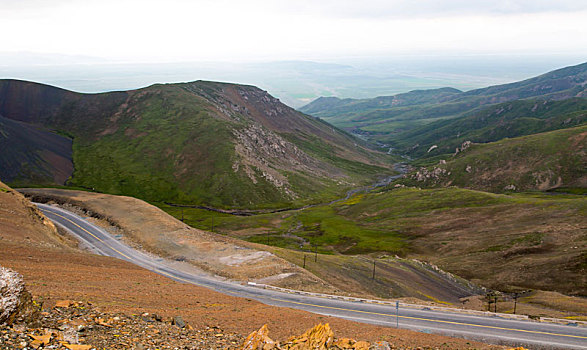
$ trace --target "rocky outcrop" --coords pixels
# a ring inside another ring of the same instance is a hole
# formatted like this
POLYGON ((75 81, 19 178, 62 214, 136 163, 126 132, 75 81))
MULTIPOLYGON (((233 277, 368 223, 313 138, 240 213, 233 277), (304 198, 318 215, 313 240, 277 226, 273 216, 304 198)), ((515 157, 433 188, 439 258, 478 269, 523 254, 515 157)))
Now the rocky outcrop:
POLYGON ((315 176, 324 177, 337 172, 333 168, 311 157, 292 143, 275 133, 257 124, 252 124, 246 128, 233 131, 237 140, 235 144, 235 152, 240 158, 232 164, 233 171, 237 172, 242 169, 255 185, 258 181, 258 176, 263 178, 277 188, 286 193, 288 197, 293 199, 298 197, 291 187, 287 177, 283 174, 283 170, 301 172, 315 176))
POLYGON ((10 325, 14 323, 33 323, 38 319, 39 313, 39 309, 32 300, 32 296, 25 288, 23 277, 14 271, 0 266, 0 325, 10 325))
POLYGON ((460 147, 457 147, 455 151, 455 155, 468 149, 473 143, 473 142, 467 140, 462 143, 460 147))
POLYGON ((445 175, 450 175, 450 172, 443 168, 435 167, 431 169, 422 168, 412 175, 413 179, 420 182, 429 181, 437 182, 442 179, 443 179, 445 175))
POLYGON ((360 350, 379 349, 381 350, 390 349, 388 342, 379 342, 373 345, 364 341, 358 341, 348 338, 342 338, 335 341, 334 334, 329 325, 330 324, 319 324, 297 337, 292 337, 287 341, 282 344, 271 339, 268 335, 269 331, 266 325, 255 331, 248 336, 240 348, 242 350, 304 350, 308 349, 317 350, 340 349, 351 349, 360 350))

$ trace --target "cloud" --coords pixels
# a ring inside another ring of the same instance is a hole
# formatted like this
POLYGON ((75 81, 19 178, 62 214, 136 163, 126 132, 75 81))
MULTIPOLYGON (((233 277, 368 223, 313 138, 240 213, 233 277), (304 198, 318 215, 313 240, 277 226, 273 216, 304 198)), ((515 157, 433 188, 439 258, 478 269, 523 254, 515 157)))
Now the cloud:
POLYGON ((587 10, 587 1, 583 0, 365 0, 361 1, 353 0, 299 0, 295 1, 277 1, 282 10, 300 13, 320 13, 321 16, 347 18, 403 18, 436 17, 474 15, 499 15, 522 14, 553 12, 570 12, 587 10))
POLYGON ((583 53, 587 50, 587 28, 585 24, 587 1, 501 0, 336 0, 249 0, 245 1, 225 0, 28 0, 12 1, 0 0, 0 32, 5 33, 0 51, 15 52, 23 51, 92 56, 133 61, 306 59, 329 57, 424 52, 552 52, 563 51, 583 53))

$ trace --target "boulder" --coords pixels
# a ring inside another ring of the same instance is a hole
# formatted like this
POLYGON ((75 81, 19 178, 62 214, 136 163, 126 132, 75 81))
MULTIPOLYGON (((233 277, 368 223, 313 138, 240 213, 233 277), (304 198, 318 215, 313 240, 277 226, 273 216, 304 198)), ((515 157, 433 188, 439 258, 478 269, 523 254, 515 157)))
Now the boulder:
POLYGON ((14 323, 33 323, 38 320, 40 309, 34 302, 30 293, 26 290, 23 278, 21 275, 14 271, 0 266, 0 325, 10 325, 14 323))
MULTIPOLYGON (((246 339, 239 349, 242 350, 340 350, 368 350, 372 348, 370 343, 363 341, 358 341, 348 338, 343 338, 335 342, 333 332, 328 324, 319 324, 301 335, 292 337, 286 342, 281 344, 269 338, 267 325, 265 325, 258 330, 251 333, 246 339)), ((380 341, 375 349, 382 350, 390 350, 389 343, 380 341)))
POLYGON ((185 322, 181 316, 175 316, 173 319, 173 324, 179 327, 179 328, 183 328, 186 327, 186 323, 185 322))
POLYGON ((257 331, 252 332, 245 340, 240 349, 243 350, 264 350, 279 349, 278 344, 270 338, 269 339, 268 333, 269 333, 267 325, 265 324, 257 331))
POLYGON ((282 348, 296 350, 310 349, 323 350, 329 349, 334 340, 334 336, 333 332, 328 324, 319 324, 307 331, 302 335, 298 337, 293 337, 288 340, 287 344, 282 348))

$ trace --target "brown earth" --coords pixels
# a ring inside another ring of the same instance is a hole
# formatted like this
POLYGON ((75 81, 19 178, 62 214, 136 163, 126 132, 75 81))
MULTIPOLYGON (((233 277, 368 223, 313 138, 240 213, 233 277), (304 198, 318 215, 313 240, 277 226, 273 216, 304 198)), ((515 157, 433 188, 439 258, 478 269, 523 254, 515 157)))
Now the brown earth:
POLYGON ((585 271, 585 253, 587 249, 587 221, 580 211, 567 208, 543 208, 538 205, 499 205, 488 208, 468 208, 440 211, 426 217, 418 218, 417 223, 409 233, 412 245, 417 251, 415 256, 429 261, 446 270, 477 283, 493 289, 513 291, 527 289, 555 290, 566 294, 581 296, 586 294, 587 278, 585 271))
MULTIPOLYGON (((418 304, 447 305, 477 310, 487 310, 487 303, 473 301, 483 299, 460 293, 459 288, 465 281, 453 286, 450 282, 431 275, 427 269, 418 268, 410 259, 387 258, 377 260, 377 279, 371 279, 372 259, 341 255, 320 255, 317 263, 312 254, 307 254, 304 265, 304 253, 275 247, 256 244, 191 228, 155 207, 133 198, 59 189, 25 189, 24 192, 42 201, 52 199, 90 210, 92 215, 104 218, 121 228, 115 234, 124 233, 130 244, 170 258, 188 257, 188 261, 209 272, 237 280, 249 280, 294 289, 372 298, 377 297, 395 298, 409 296, 405 301, 418 304), (250 248, 250 254, 243 254, 239 246, 250 248), (223 251, 212 247, 222 247, 223 251)), ((554 285, 569 292, 580 291, 587 276, 576 267, 587 248, 583 234, 584 220, 572 207, 549 208, 548 215, 542 215, 542 207, 528 204, 507 205, 444 210, 410 219, 403 223, 417 250, 412 256, 432 263, 480 285, 503 291, 537 291, 526 292, 517 305, 517 313, 547 317, 585 319, 585 314, 578 305, 585 305, 584 298, 540 291, 554 285), (504 254, 502 246, 512 245, 504 254)), ((498 305, 499 312, 513 313, 513 298, 504 294, 498 305)), ((103 226, 106 220, 97 220, 103 226)))
POLYGON ((465 349, 477 349, 502 348, 466 340, 362 324, 291 309, 268 306, 252 300, 233 297, 192 285, 176 282, 121 260, 85 253, 66 245, 67 239, 62 238, 38 211, 34 210, 20 194, 0 184, 0 265, 13 269, 23 274, 33 295, 41 296, 47 305, 63 299, 91 301, 106 312, 139 313, 156 313, 166 317, 180 315, 196 329, 217 326, 230 333, 248 334, 266 323, 270 325, 274 339, 284 339, 293 334, 299 334, 319 323, 329 322, 339 335, 369 341, 387 340, 398 346, 411 347, 465 349))
POLYGON ((481 288, 469 285, 466 281, 456 280, 421 264, 394 258, 377 260, 377 279, 372 278, 372 259, 339 255, 321 255, 316 263, 311 255, 304 258, 305 253, 242 241, 237 239, 191 228, 158 208, 138 199, 96 193, 58 189, 22 189, 23 193, 40 202, 55 201, 74 211, 82 208, 90 212, 81 215, 102 217, 119 228, 115 233, 125 235, 129 244, 172 259, 186 261, 208 272, 234 280, 251 281, 292 289, 372 298, 377 296, 387 298, 414 297, 433 302, 452 303, 460 307, 460 298, 482 293, 481 288))
POLYGON ((300 285, 306 286, 309 290, 333 293, 336 289, 309 272, 265 250, 258 249, 259 245, 238 240, 230 237, 222 236, 193 228, 174 218, 156 207, 135 198, 87 192, 56 189, 26 189, 22 191, 32 197, 33 201, 56 201, 62 204, 74 205, 89 211, 89 216, 96 216, 104 219, 97 224, 109 224, 119 228, 128 243, 149 252, 175 260, 188 262, 206 272, 234 280, 247 281, 259 281, 271 279, 273 284, 282 287, 289 288, 300 285))

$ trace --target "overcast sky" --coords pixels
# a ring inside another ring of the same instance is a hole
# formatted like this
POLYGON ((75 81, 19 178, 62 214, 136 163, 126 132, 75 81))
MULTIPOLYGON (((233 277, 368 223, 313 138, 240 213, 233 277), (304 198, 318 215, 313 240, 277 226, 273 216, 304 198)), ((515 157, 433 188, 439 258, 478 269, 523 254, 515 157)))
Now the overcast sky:
POLYGON ((35 52, 93 56, 116 60, 151 62, 213 60, 237 61, 306 59, 313 60, 375 55, 464 53, 471 54, 587 54, 587 0, 349 0, 164 0, 0 0, 0 52, 35 52))

